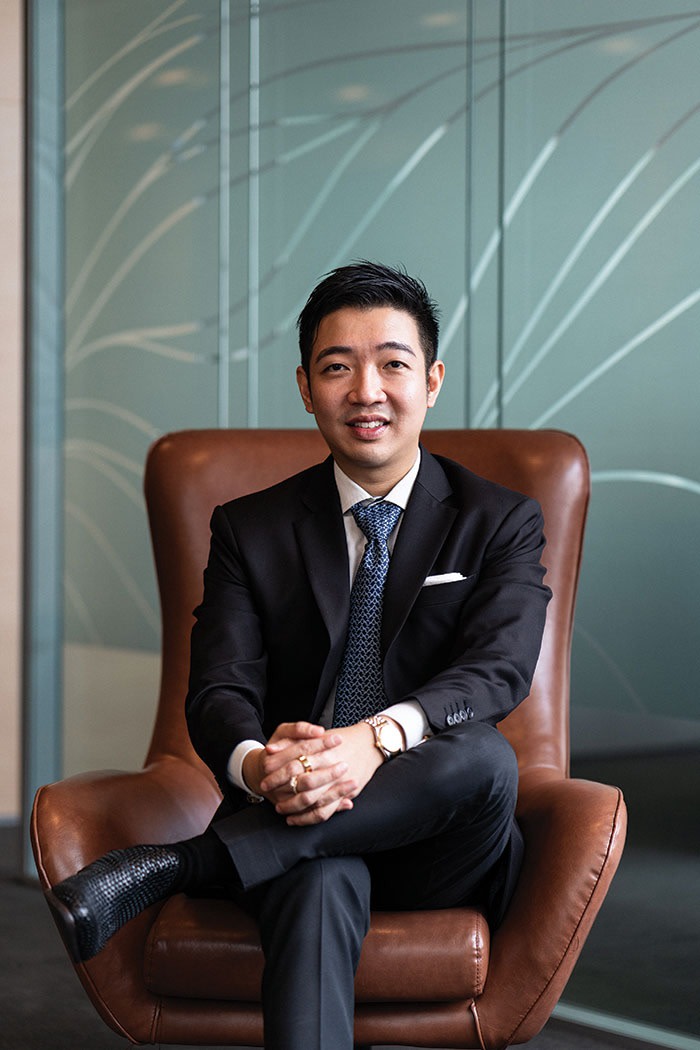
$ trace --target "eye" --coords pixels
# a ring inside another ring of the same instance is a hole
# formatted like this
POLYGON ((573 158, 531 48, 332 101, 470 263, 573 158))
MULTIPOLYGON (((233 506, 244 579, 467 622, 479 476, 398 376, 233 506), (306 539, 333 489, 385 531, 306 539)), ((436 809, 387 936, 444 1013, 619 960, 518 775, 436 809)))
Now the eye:
POLYGON ((342 371, 346 369, 346 366, 341 362, 330 362, 323 370, 323 372, 332 373, 337 373, 342 371))
POLYGON ((405 363, 407 362, 397 359, 389 361, 386 367, 392 370, 398 370, 410 367, 405 363))

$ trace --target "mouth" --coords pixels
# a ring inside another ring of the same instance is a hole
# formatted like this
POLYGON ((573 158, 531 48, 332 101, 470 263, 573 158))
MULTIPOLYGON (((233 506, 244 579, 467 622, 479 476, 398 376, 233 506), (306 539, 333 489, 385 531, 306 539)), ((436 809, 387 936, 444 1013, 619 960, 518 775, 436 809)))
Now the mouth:
POLYGON ((386 429, 389 425, 389 421, 384 418, 375 418, 370 419, 366 418, 351 419, 346 424, 357 436, 364 440, 373 438, 386 429))

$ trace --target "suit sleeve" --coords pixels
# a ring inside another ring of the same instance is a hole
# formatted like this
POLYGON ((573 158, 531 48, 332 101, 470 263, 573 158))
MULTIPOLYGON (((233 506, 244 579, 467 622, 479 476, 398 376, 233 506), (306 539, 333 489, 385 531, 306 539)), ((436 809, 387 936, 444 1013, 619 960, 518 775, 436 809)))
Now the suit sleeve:
MULTIPOLYGON (((545 544, 541 512, 538 503, 523 497, 500 522, 484 548, 480 564, 473 567, 472 580, 467 583, 468 593, 462 602, 447 602, 441 616, 452 618, 449 649, 424 683, 403 697, 418 700, 434 733, 477 720, 496 725, 528 695, 540 649, 550 591, 543 581, 545 570, 540 560, 545 544)), ((433 621, 429 630, 445 631, 433 605, 433 621)))
POLYGON ((253 600, 247 572, 226 514, 221 507, 216 507, 211 522, 212 537, 208 563, 204 575, 204 593, 202 602, 195 611, 195 624, 192 632, 189 688, 186 703, 186 715, 189 732, 195 750, 213 772, 222 790, 230 789, 226 766, 236 745, 244 740, 267 741, 263 729, 263 700, 265 695, 267 664, 259 618, 253 600))

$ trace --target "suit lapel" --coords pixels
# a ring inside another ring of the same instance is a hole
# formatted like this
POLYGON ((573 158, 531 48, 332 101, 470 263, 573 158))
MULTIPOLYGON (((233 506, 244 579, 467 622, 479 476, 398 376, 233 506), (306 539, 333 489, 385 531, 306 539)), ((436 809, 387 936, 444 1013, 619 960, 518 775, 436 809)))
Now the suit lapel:
POLYGON ((451 487, 440 464, 422 447, 421 466, 403 518, 391 560, 384 595, 382 637, 382 649, 386 653, 402 627, 443 545, 457 514, 457 510, 445 502, 452 492, 451 487))
POLYGON ((310 478, 303 496, 303 512, 295 522, 295 529, 304 565, 314 596, 328 632, 329 653, 319 685, 314 711, 316 715, 330 691, 345 641, 349 611, 349 572, 346 539, 337 489, 333 475, 332 459, 328 458, 310 478))

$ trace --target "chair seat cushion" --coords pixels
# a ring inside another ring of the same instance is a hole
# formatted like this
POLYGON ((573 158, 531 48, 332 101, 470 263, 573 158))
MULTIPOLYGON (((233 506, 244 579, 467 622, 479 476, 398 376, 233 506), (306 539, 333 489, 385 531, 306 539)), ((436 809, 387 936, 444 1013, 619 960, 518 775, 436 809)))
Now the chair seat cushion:
MULTIPOLYGON (((357 1002, 403 1001, 445 1002, 475 998, 482 993, 488 967, 489 929, 483 914, 472 907, 426 912, 373 912, 369 933, 364 944, 356 980, 357 1002)), ((163 906, 151 930, 145 952, 145 980, 153 994, 193 999, 259 1002, 263 957, 255 921, 229 900, 192 899, 178 894, 163 906)))

